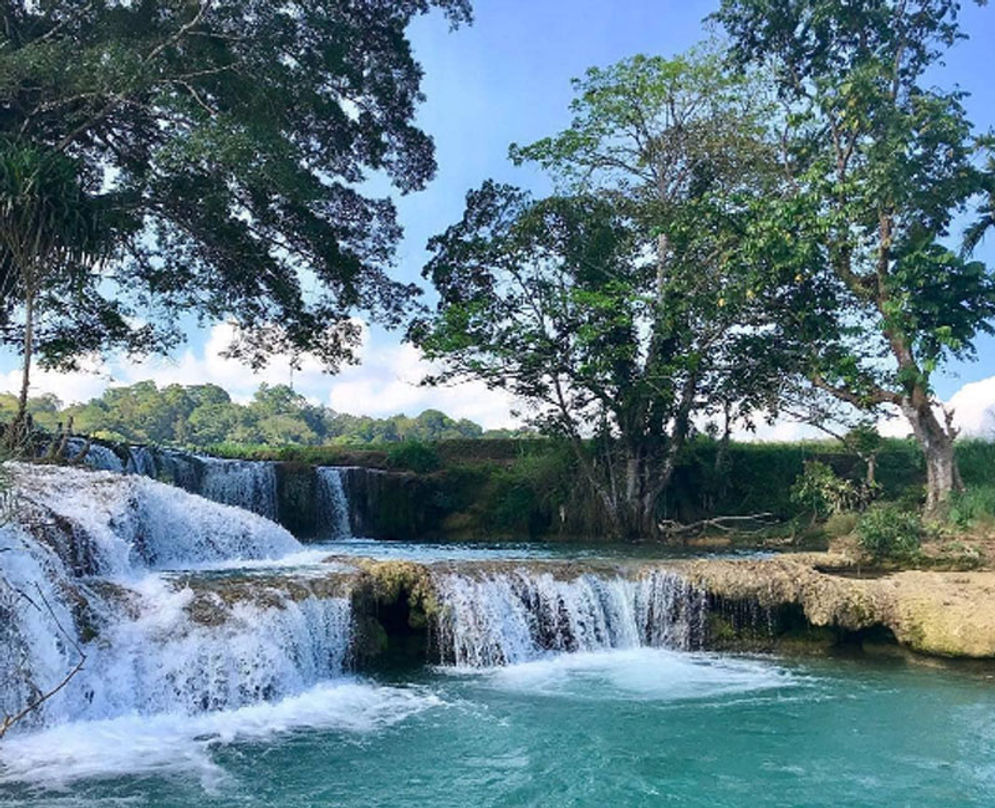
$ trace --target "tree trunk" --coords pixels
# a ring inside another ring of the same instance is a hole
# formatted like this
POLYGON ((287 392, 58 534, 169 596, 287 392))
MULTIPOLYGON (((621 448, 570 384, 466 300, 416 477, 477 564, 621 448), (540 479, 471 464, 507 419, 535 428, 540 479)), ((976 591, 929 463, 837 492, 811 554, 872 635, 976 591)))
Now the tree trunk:
POLYGON ((642 539, 655 538, 659 532, 657 513, 658 500, 670 477, 670 469, 668 464, 660 462, 654 452, 638 448, 627 450, 625 459, 626 481, 624 496, 617 506, 624 514, 624 539, 642 539))
POLYGON ((903 396, 900 408, 912 426, 913 432, 924 454, 927 476, 926 514, 930 517, 942 516, 952 492, 962 488, 954 454, 954 434, 947 431, 937 418, 927 396, 918 391, 911 396, 903 396))
POLYGON ((27 408, 30 384, 30 373, 32 360, 34 319, 34 295, 29 293, 26 297, 25 304, 25 323, 23 345, 22 379, 17 412, 14 420, 10 427, 9 444, 11 449, 22 448, 27 440, 27 408))

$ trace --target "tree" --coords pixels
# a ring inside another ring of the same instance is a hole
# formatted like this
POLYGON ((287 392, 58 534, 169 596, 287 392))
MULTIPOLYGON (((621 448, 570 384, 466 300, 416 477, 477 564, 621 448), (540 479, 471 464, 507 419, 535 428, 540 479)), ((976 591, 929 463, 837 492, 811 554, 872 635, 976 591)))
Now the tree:
POLYGON ((537 201, 519 190, 489 182, 469 194, 463 219, 428 244, 434 256, 424 270, 441 296, 436 316, 418 322, 410 335, 431 358, 446 362, 439 379, 474 378, 512 392, 530 405, 533 424, 570 440, 581 468, 618 536, 648 536, 658 532, 657 505, 697 414, 731 403, 748 412, 759 385, 739 350, 762 314, 756 289, 774 289, 777 283, 754 276, 752 266, 739 262, 736 247, 750 199, 763 191, 772 162, 763 139, 763 97, 746 92, 747 84, 724 73, 715 55, 697 53, 671 60, 636 57, 603 70, 593 69, 575 85, 574 120, 566 131, 526 147, 511 147, 514 159, 537 161, 560 181, 561 194, 537 201), (594 455, 584 440, 593 436, 594 455))
MULTIPOLYGON (((0 136, 47 156, 60 170, 73 166, 77 191, 85 198, 112 193, 116 212, 132 226, 116 234, 113 257, 98 278, 66 301, 64 325, 34 347, 52 364, 71 367, 83 351, 106 347, 111 326, 131 325, 143 333, 142 349, 170 347, 179 336, 176 314, 192 310, 209 320, 231 320, 239 327, 229 352, 257 366, 275 351, 316 356, 331 370, 350 357, 359 332, 351 314, 362 311, 390 326, 398 324, 417 289, 393 281, 386 275, 400 232, 391 200, 369 198, 356 189, 370 171, 382 174, 402 193, 420 189, 435 172, 431 139, 412 125, 422 75, 403 32, 412 17, 438 7, 455 26, 470 19, 468 0, 381 0, 283 4, 260 0, 109 0, 105 2, 13 0, 0 7, 0 136), (84 324, 86 340, 73 339, 84 324)), ((3 298, 4 314, 31 309, 24 296, 3 298)))
MULTIPOLYGON (((56 353, 64 343, 58 334, 44 334, 45 317, 60 308, 59 300, 69 295, 78 295, 82 301, 93 288, 92 269, 107 253, 112 231, 109 226, 112 216, 103 207, 104 197, 89 197, 80 181, 76 163, 64 155, 31 145, 0 141, 0 272, 3 282, 0 292, 0 322, 7 326, 11 307, 18 304, 23 310, 23 325, 18 336, 22 355, 22 380, 16 413, 8 429, 8 448, 14 448, 27 438, 26 421, 32 363, 36 342, 41 336, 56 353)), ((120 336, 120 322, 108 317, 107 340, 120 336)), ((85 336, 80 335, 79 342, 86 343, 85 336)))
POLYGON ((949 357, 972 357, 977 333, 990 332, 995 306, 995 283, 988 268, 949 247, 951 219, 991 183, 974 159, 982 142, 975 139, 961 103, 961 91, 946 92, 926 85, 925 74, 960 36, 957 1, 949 0, 878 0, 857 4, 834 0, 725 0, 716 16, 732 38, 732 57, 742 68, 772 70, 784 111, 776 120, 783 126, 785 194, 767 205, 768 228, 752 249, 756 261, 776 259, 797 270, 798 278, 830 293, 802 300, 786 333, 802 336, 786 354, 796 356, 794 368, 818 388, 863 410, 894 405, 908 420, 925 456, 928 475, 927 511, 937 513, 960 482, 952 449, 956 431, 937 416, 931 380, 936 367, 949 357))

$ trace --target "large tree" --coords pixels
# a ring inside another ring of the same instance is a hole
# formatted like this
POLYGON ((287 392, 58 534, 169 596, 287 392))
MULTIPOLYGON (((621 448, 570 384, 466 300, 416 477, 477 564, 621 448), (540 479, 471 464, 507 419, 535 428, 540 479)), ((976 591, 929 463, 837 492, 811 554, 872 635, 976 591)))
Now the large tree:
MULTIPOLYGON (((977 333, 990 330, 995 309, 995 280, 983 264, 959 253, 951 226, 955 216, 991 185, 977 158, 984 141, 976 139, 961 103, 964 93, 935 88, 928 73, 962 34, 958 25, 959 3, 948 0, 724 0, 717 17, 731 36, 733 58, 743 69, 772 71, 783 106, 780 117, 786 193, 767 204, 769 227, 753 247, 755 260, 777 260, 835 294, 808 301, 791 314, 797 324, 793 366, 823 391, 863 409, 895 406, 908 420, 925 456, 928 475, 927 510, 938 512, 959 482, 953 451, 954 428, 938 416, 932 383, 935 368, 948 357, 971 357, 977 333), (791 246, 804 246, 804 256, 791 246)), ((981 219, 973 234, 980 238, 986 219, 981 219)))
MULTIPOLYGON (((168 346, 179 335, 176 314, 192 311, 208 320, 231 320, 238 326, 231 353, 257 365, 274 351, 317 356, 331 370, 348 357, 359 333, 352 314, 365 313, 389 325, 399 323, 415 288, 392 281, 387 273, 400 232, 390 200, 364 194, 360 185, 371 175, 383 176, 403 193, 421 188, 435 171, 432 140, 412 124, 422 75, 404 32, 411 18, 437 7, 456 25, 469 20, 469 0, 386 0, 311 2, 256 0, 45 0, 13 0, 0 6, 0 136, 15 149, 33 149, 54 164, 76 166, 78 185, 86 196, 113 195, 115 211, 129 226, 118 232, 110 259, 92 270, 98 280, 82 287, 27 340, 43 360, 66 367, 127 325, 144 333, 142 348, 168 346)), ((25 295, 7 295, 0 303, 5 326, 16 325, 25 313, 25 295)))
POLYGON ((754 198, 769 180, 770 154, 762 140, 764 111, 761 97, 744 91, 748 85, 724 74, 715 56, 695 54, 671 60, 637 57, 605 69, 593 69, 577 85, 572 126, 561 134, 512 151, 516 159, 537 161, 559 180, 560 194, 537 201, 519 190, 489 182, 468 195, 464 218, 430 243, 432 258, 425 271, 441 295, 436 315, 418 324, 411 334, 430 357, 444 360, 444 378, 476 378, 509 391, 530 404, 534 423, 571 441, 583 471, 617 535, 654 535, 658 523, 657 504, 696 417, 730 406, 749 408, 757 382, 741 352, 760 316, 760 290, 774 286, 741 260, 735 247, 754 198))

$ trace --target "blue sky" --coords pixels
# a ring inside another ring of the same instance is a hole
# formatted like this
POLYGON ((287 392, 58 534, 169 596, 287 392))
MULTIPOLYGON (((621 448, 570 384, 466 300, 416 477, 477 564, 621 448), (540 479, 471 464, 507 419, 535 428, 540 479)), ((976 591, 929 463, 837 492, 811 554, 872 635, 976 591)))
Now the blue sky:
MULTIPOLYGON (((541 192, 548 189, 544 178, 528 167, 516 168, 505 159, 510 142, 526 143, 563 128, 569 122, 570 80, 592 65, 605 65, 637 53, 674 55, 709 35, 702 20, 718 3, 669 0, 476 0, 474 26, 452 32, 437 13, 415 21, 409 33, 425 73, 423 86, 427 99, 419 111, 417 123, 435 138, 439 171, 427 190, 396 199, 405 237, 398 253, 395 275, 405 281, 419 281, 426 240, 459 218, 466 191, 490 176, 541 192)), ((366 342, 363 365, 330 378, 310 364, 294 377, 295 387, 310 397, 346 412, 386 415, 404 411, 413 414, 430 405, 495 426, 509 422, 509 401, 474 384, 440 391, 414 386, 424 368, 413 348, 400 345, 400 336, 372 329, 366 342)), ((169 359, 138 364, 113 361, 100 365, 98 375, 39 374, 36 392, 53 391, 66 401, 90 398, 109 383, 127 383, 143 378, 190 383, 214 380, 240 397, 248 396, 260 381, 285 382, 290 378, 287 363, 279 358, 259 377, 215 356, 226 335, 222 326, 213 331, 192 329, 186 346, 169 359)), ((971 93, 965 104, 978 129, 995 128, 995 78, 991 50, 995 40, 995 10, 966 3, 963 12, 964 28, 971 38, 957 45, 933 78, 941 86, 957 85, 971 93)), ((938 394, 949 399, 967 383, 994 380, 971 395, 995 402, 995 339, 980 340, 978 362, 952 364, 937 382, 938 394)), ((0 388, 15 389, 15 356, 0 363, 0 388)), ((982 257, 995 264, 995 236, 990 236, 982 257)))

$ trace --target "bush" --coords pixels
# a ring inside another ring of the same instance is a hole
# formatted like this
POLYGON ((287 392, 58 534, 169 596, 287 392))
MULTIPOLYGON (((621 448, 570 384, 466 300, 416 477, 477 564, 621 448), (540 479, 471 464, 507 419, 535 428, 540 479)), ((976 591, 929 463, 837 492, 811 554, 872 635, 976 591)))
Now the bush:
POLYGON ((438 470, 441 464, 439 456, 434 447, 414 440, 407 440, 401 443, 391 445, 387 452, 387 466, 396 469, 403 469, 419 473, 426 473, 438 470))
POLYGON ((973 524, 981 523, 983 524, 995 521, 995 485, 969 487, 966 491, 953 494, 949 512, 949 521, 960 528, 966 528, 973 524))
POLYGON ((978 486, 988 486, 995 485, 995 442, 977 439, 958 441, 956 448, 956 457, 960 473, 964 482, 969 489, 978 486))
POLYGON ((797 477, 791 488, 791 500, 808 511, 816 518, 821 518, 851 510, 858 504, 859 496, 853 483, 838 476, 830 466, 819 461, 809 461, 805 463, 803 473, 797 477))
POLYGON ((918 512, 904 510, 893 504, 885 504, 870 508, 861 518, 857 526, 859 546, 876 561, 888 558, 898 560, 914 558, 918 553, 926 530, 918 512))

